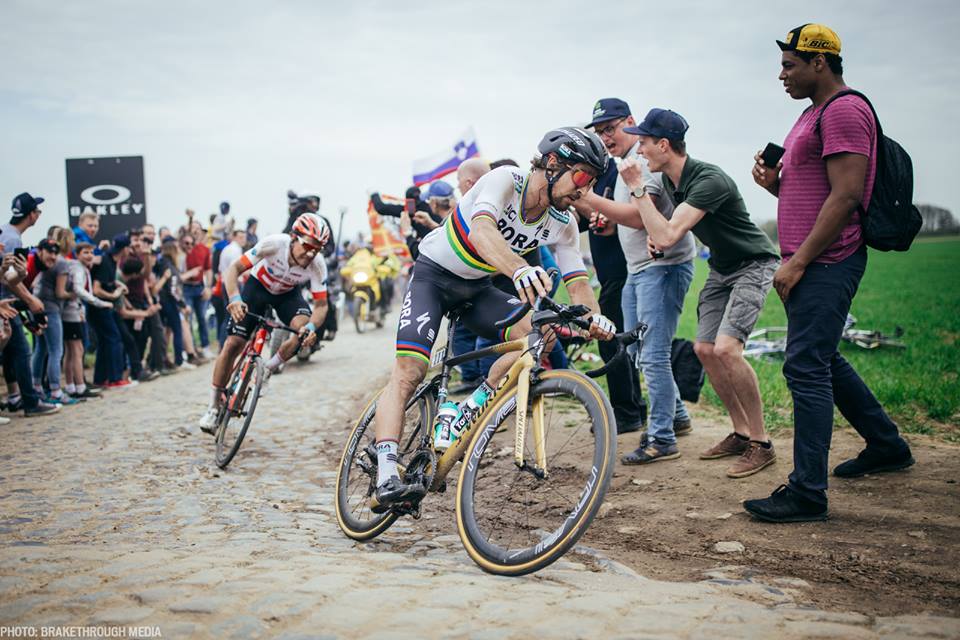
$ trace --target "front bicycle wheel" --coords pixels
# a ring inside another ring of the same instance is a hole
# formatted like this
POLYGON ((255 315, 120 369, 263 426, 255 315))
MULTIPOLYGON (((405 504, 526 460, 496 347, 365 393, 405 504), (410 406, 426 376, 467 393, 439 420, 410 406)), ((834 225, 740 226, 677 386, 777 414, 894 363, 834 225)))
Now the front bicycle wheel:
POLYGON ((219 422, 216 434, 216 449, 215 460, 218 467, 225 470, 238 451, 252 420, 258 401, 265 373, 265 365, 261 358, 246 358, 231 382, 232 393, 228 397, 221 409, 219 422))
MULTIPOLYGON (((351 432, 341 457, 336 484, 336 512, 339 525, 344 534, 355 540, 362 541, 374 538, 391 526, 398 516, 392 510, 382 514, 372 513, 371 500, 377 485, 377 457, 375 449, 374 426, 378 400, 383 391, 381 390, 368 404, 351 432)), ((403 420, 403 435, 398 449, 398 466, 403 467, 417 449, 423 430, 433 424, 434 397, 431 391, 408 404, 403 420)))
POLYGON ((458 485, 456 511, 459 534, 468 554, 485 571, 501 575, 523 575, 544 568, 562 556, 584 533, 600 507, 613 473, 616 447, 611 408, 608 400, 596 383, 573 370, 556 370, 542 374, 539 382, 531 387, 524 450, 524 460, 531 465, 536 461, 533 430, 534 408, 542 402, 546 468, 546 476, 540 477, 528 469, 519 469, 514 462, 517 396, 515 390, 498 399, 488 412, 489 416, 466 451, 458 485))

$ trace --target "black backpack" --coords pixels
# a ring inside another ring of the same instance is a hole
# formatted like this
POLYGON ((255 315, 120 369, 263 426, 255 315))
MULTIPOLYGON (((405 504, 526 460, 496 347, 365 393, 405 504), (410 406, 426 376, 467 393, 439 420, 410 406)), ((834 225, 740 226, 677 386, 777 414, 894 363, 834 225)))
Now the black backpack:
POLYGON ((704 371, 701 363, 695 353, 693 343, 689 340, 676 338, 672 341, 671 358, 672 372, 682 399, 694 403, 698 402, 701 390, 704 383, 704 371))
POLYGON ((869 206, 866 212, 860 205, 859 210, 864 239, 869 247, 882 251, 907 251, 922 225, 922 219, 920 213, 912 201, 913 193, 913 170, 911 157, 897 142, 883 134, 881 125, 872 104, 866 96, 856 90, 843 90, 831 97, 821 109, 816 125, 816 132, 820 135, 820 122, 827 107, 835 100, 846 95, 854 95, 862 99, 870 108, 876 123, 877 142, 876 175, 869 206))

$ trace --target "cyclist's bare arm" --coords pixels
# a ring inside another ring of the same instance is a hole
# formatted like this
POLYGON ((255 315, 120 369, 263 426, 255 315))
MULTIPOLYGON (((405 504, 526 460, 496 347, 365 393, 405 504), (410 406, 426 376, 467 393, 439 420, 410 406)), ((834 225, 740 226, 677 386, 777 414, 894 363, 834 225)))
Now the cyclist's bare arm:
POLYGON ((239 277, 253 266, 241 257, 233 262, 223 274, 223 281, 227 293, 228 299, 239 294, 239 277))

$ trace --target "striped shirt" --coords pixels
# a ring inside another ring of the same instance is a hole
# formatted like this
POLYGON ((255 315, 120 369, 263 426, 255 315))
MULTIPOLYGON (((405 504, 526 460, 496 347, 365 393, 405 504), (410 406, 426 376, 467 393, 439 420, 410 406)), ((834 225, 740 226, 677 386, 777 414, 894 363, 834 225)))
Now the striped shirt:
MULTIPOLYGON (((865 156, 869 159, 861 206, 868 208, 876 173, 876 124, 870 108, 860 97, 849 95, 836 99, 823 114, 819 135, 815 126, 823 107, 810 107, 803 112, 784 142, 785 152, 780 178, 778 212, 778 234, 782 257, 786 260, 797 251, 811 231, 823 205, 831 191, 825 162, 829 156, 841 153, 852 153, 865 156)), ((863 244, 859 214, 855 212, 836 240, 814 262, 831 263, 840 262, 854 253, 863 244)))
POLYGON ((480 178, 442 225, 429 233, 419 245, 420 253, 451 273, 466 279, 479 279, 497 272, 496 268, 486 262, 470 241, 469 236, 473 224, 480 218, 487 218, 496 224, 505 242, 514 253, 524 255, 546 245, 551 248, 565 283, 588 278, 579 246, 579 231, 573 215, 567 211, 559 211, 550 206, 535 220, 525 220, 521 210, 530 174, 515 167, 505 166, 491 171, 480 178))

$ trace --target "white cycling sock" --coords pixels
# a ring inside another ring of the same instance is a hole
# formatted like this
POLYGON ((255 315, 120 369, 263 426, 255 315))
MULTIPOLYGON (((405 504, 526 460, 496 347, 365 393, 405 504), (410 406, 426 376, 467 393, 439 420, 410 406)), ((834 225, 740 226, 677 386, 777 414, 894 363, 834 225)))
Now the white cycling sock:
POLYGON ((281 357, 278 350, 266 363, 266 368, 275 373, 277 369, 282 365, 284 361, 281 357))
POLYGON ((210 403, 209 407, 213 408, 218 406, 220 401, 220 397, 222 389, 216 386, 212 386, 210 403))
POLYGON ((377 486, 381 485, 392 476, 399 476, 397 466, 397 457, 398 443, 394 440, 383 440, 376 444, 378 463, 378 471, 377 486))

